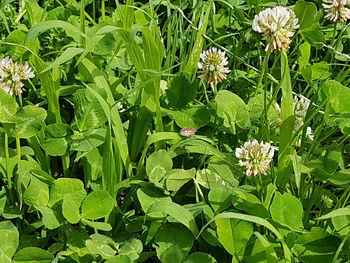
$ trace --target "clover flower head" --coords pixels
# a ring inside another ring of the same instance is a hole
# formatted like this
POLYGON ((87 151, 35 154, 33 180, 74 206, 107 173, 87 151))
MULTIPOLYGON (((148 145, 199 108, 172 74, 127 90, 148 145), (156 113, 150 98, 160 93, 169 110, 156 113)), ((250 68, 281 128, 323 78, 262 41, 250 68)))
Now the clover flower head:
POLYGON ((295 122, 294 129, 297 130, 304 124, 304 120, 309 106, 310 104, 310 100, 305 97, 301 95, 297 95, 299 96, 294 96, 293 105, 295 117, 295 122))
POLYGON ((11 57, 6 57, 0 60, 0 88, 4 89, 7 92, 12 96, 17 95, 22 92, 22 87, 25 85, 21 81, 36 77, 33 71, 27 62, 25 64, 21 64, 13 61, 11 57))
POLYGON ((345 6, 348 4, 350 4, 350 0, 323 0, 323 4, 322 5, 324 8, 326 13, 325 18, 333 22, 344 22, 349 19, 350 19, 350 9, 345 6))
POLYGON ((117 108, 120 113, 127 111, 126 110, 124 107, 124 106, 122 102, 117 102, 116 105, 117 108))
POLYGON ((277 6, 273 8, 268 8, 255 15, 252 26, 253 30, 258 32, 262 34, 267 42, 265 50, 271 52, 276 51, 280 51, 288 49, 291 42, 291 38, 293 37, 295 30, 299 28, 298 20, 295 15, 293 11, 292 11, 286 7, 281 6, 277 6))
POLYGON ((270 143, 262 142, 259 143, 256 139, 251 141, 246 141, 242 147, 236 149, 235 153, 236 157, 240 159, 238 164, 244 168, 247 176, 257 176, 261 174, 266 175, 269 170, 269 165, 273 158, 276 147, 272 146, 270 143))
POLYGON ((191 127, 186 127, 184 128, 183 128, 180 130, 180 134, 185 137, 190 137, 196 134, 197 130, 195 128, 191 127))
POLYGON ((225 52, 213 47, 206 51, 202 52, 200 56, 201 60, 197 65, 200 70, 199 73, 199 77, 202 79, 207 79, 208 82, 213 83, 218 83, 222 81, 227 78, 227 74, 231 72, 228 67, 224 67, 228 64, 228 59, 225 52))

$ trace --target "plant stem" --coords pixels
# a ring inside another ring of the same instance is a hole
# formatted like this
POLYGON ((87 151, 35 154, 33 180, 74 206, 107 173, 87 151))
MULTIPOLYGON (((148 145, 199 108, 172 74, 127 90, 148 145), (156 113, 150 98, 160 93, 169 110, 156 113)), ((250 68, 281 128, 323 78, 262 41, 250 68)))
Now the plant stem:
POLYGON ((12 185, 11 174, 9 170, 9 153, 8 140, 8 136, 6 132, 5 133, 5 149, 6 165, 6 169, 8 184, 8 188, 9 190, 12 189, 12 185))
POLYGON ((102 21, 106 20, 105 19, 105 0, 101 0, 101 11, 102 15, 101 13, 102 18, 102 21))
POLYGON ((266 75, 268 67, 268 61, 270 56, 270 52, 267 52, 266 56, 265 57, 263 62, 262 67, 261 73, 258 81, 254 95, 255 96, 256 96, 259 90, 263 80, 263 77, 266 75))

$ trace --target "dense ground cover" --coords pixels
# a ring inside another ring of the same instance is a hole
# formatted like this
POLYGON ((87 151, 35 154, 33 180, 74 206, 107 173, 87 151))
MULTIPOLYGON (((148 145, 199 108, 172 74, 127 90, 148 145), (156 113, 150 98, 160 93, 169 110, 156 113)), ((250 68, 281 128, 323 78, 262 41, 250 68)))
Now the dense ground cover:
POLYGON ((188 263, 240 262, 249 263, 266 262, 341 263, 350 262, 350 173, 349 166, 350 102, 349 75, 350 29, 347 21, 350 17, 347 0, 306 1, 232 0, 161 0, 133 2, 86 0, 2 0, 0 7, 0 262, 97 262, 118 263, 139 262, 188 263))

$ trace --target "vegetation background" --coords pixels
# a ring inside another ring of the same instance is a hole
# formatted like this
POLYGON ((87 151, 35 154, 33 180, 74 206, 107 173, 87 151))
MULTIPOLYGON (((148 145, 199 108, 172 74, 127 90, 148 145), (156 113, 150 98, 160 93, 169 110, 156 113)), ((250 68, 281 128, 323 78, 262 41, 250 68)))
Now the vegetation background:
POLYGON ((4 69, 11 57, 14 71, 0 74, 0 263, 38 262, 103 262, 110 263, 153 262, 172 263, 259 262, 350 263, 350 172, 349 167, 350 102, 349 75, 350 30, 347 21, 325 19, 325 3, 340 3, 346 19, 347 0, 322 1, 222 0, 154 0, 150 1, 58 0, 1 0, 0 8, 0 69, 4 69), (296 30, 289 49, 266 53, 266 37, 252 29, 253 19, 260 11, 285 5, 295 13, 299 26, 296 30), (227 78, 217 84, 199 77, 198 62, 203 61, 203 52, 214 47, 225 52, 227 59, 227 78), (252 155, 255 168, 267 158, 266 172, 251 177, 238 152, 255 139, 271 151, 274 156, 252 155), (28 65, 35 76, 23 79, 22 93, 10 94, 6 91, 6 73, 16 84, 15 75, 18 65, 28 65))

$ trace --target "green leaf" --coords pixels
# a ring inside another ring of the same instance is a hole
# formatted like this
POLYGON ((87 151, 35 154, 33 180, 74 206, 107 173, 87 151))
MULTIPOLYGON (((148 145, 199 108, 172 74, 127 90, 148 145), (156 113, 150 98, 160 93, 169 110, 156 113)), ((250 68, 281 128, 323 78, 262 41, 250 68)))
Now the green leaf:
POLYGON ((221 212, 230 206, 232 202, 232 194, 229 190, 223 189, 218 189, 214 188, 209 192, 208 197, 209 201, 215 212, 221 212))
POLYGON ((2 252, 3 253, 3 257, 7 257, 6 258, 10 263, 12 258, 16 251, 19 244, 19 233, 16 227, 9 221, 4 221, 0 222, 0 256, 2 252))
POLYGON ((61 65, 72 59, 76 56, 84 51, 85 50, 81 48, 69 47, 46 68, 40 73, 43 73, 61 65))
POLYGON ((300 200, 289 193, 284 193, 283 195, 276 191, 274 198, 270 207, 270 212, 273 220, 282 225, 287 225, 293 229, 297 230, 298 229, 303 228, 302 217, 303 219, 303 208, 300 200))
POLYGON ((41 206, 36 206, 35 208, 41 212, 42 216, 42 221, 46 228, 51 229, 51 230, 60 227, 61 223, 58 220, 55 214, 54 210, 51 209, 47 207, 41 206))
POLYGON ((303 234, 300 238, 296 240, 294 244, 293 249, 300 260, 304 263, 330 263, 333 259, 338 248, 340 244, 340 240, 336 237, 329 234, 328 232, 321 228, 312 228, 310 232, 303 234))
POLYGON ((341 216, 333 217, 332 219, 332 223, 334 227, 338 232, 341 235, 345 236, 350 234, 350 212, 349 215, 345 216, 341 216))
POLYGON ((250 223, 246 221, 236 219, 228 218, 219 218, 215 220, 217 226, 217 230, 219 241, 228 252, 235 257, 242 259, 245 250, 246 244, 250 238, 253 233, 253 229, 250 223))
POLYGON ((319 16, 316 5, 314 3, 301 0, 296 3, 294 10, 295 14, 298 19, 298 24, 300 25, 299 30, 303 30, 317 27, 318 23, 319 16))
POLYGON ((157 151, 152 153, 149 157, 146 164, 146 171, 149 178, 151 182, 157 185, 165 176, 167 172, 171 170, 173 165, 172 159, 169 155, 167 151, 162 149, 162 150, 157 151))
POLYGON ((55 180, 51 186, 50 191, 50 195, 49 206, 51 207, 58 202, 62 200, 63 200, 65 195, 69 195, 71 198, 76 200, 76 201, 80 200, 80 202, 82 202, 86 196, 86 192, 84 188, 84 185, 82 181, 78 179, 68 178, 60 178, 56 180, 55 180))
POLYGON ((349 207, 339 208, 329 213, 318 218, 317 219, 319 220, 323 220, 332 218, 342 216, 350 216, 350 206, 347 206, 349 207))
POLYGON ((174 169, 169 172, 168 173, 166 180, 166 187, 168 191, 175 191, 179 190, 182 186, 195 177, 196 171, 196 170, 197 169, 193 168, 189 170, 179 169, 174 169))
POLYGON ((50 253, 40 248, 34 247, 26 247, 16 253, 13 260, 13 263, 51 263, 51 262, 54 258, 54 256, 50 253))
POLYGON ((4 122, 5 123, 9 121, 14 113, 14 104, 15 102, 12 96, 2 89, 0 89, 0 122, 4 122))
POLYGON ((114 248, 113 250, 114 241, 110 238, 106 236, 99 234, 94 234, 90 236, 90 239, 86 240, 85 245, 86 243, 86 247, 90 250, 92 254, 96 254, 101 256, 104 259, 108 259, 112 257, 116 254, 116 250, 114 248))
POLYGON ((94 220, 100 218, 107 217, 113 209, 113 208, 115 204, 115 200, 105 191, 100 190, 91 193, 87 196, 83 202, 82 207, 82 216, 85 218, 94 220))
POLYGON ((312 79, 315 80, 321 80, 330 78, 332 74, 331 68, 327 62, 323 61, 321 62, 312 64, 311 68, 312 72, 312 79))
POLYGON ((107 260, 105 263, 133 263, 133 261, 127 256, 121 255, 117 255, 119 256, 116 256, 107 260))
POLYGON ((95 230, 110 231, 112 230, 112 226, 110 224, 103 222, 97 222, 86 220, 88 219, 81 218, 81 222, 86 225, 91 227, 95 229, 95 230))
POLYGON ((221 189, 226 187, 226 184, 224 180, 216 173, 211 170, 207 169, 201 169, 203 170, 198 170, 196 174, 196 181, 202 186, 209 189, 221 189))
POLYGON ((24 194, 23 199, 26 204, 30 206, 32 205, 41 206, 45 206, 48 204, 49 200, 49 186, 45 183, 36 178, 36 177, 32 176, 31 179, 30 183, 28 187, 25 191, 24 194))
POLYGON ((190 231, 180 225, 171 225, 167 224, 159 231, 155 237, 155 240, 157 255, 162 263, 167 263, 182 262, 189 252, 193 245, 194 238, 190 231))
POLYGON ((241 128, 245 129, 250 127, 249 108, 239 96, 231 92, 226 90, 221 90, 223 91, 219 91, 215 99, 216 105, 217 113, 219 117, 223 118, 225 127, 230 128, 233 133, 235 132, 235 125, 237 125, 241 128))
POLYGON ((167 110, 166 112, 173 118, 174 118, 177 125, 182 128, 188 127, 192 127, 196 129, 198 129, 206 125, 210 120, 210 115, 207 106, 203 105, 197 105, 195 106, 189 106, 180 110, 175 111, 167 110))
POLYGON ((9 123, 4 123, 4 127, 7 131, 12 137, 29 138, 33 136, 43 129, 44 125, 45 125, 44 121, 47 115, 46 111, 42 108, 37 107, 33 106, 26 106, 21 108, 10 118, 9 123))
POLYGON ((217 263, 216 259, 210 255, 206 253, 200 252, 195 252, 187 257, 185 261, 182 263, 217 263))
POLYGON ((74 194, 65 194, 63 197, 62 209, 62 213, 69 223, 75 224, 79 222, 80 220, 80 210, 79 210, 81 205, 82 199, 77 198, 77 199, 74 198, 78 195, 74 194))
POLYGON ((74 38, 76 42, 79 42, 79 37, 84 36, 82 32, 76 27, 70 23, 64 21, 58 20, 46 20, 48 21, 43 21, 31 27, 27 34, 27 35, 26 41, 32 40, 45 31, 50 29, 59 27, 65 30, 67 34, 67 36, 70 36, 74 38))
POLYGON ((106 134, 106 129, 102 128, 99 128, 91 130, 75 133, 75 134, 71 136, 72 141, 70 146, 72 151, 84 151, 82 152, 90 151, 94 149, 104 143, 106 134))
POLYGON ((193 235, 197 235, 198 231, 198 229, 196 223, 192 214, 187 209, 180 205, 166 200, 162 200, 155 203, 147 210, 146 214, 150 214, 156 212, 161 212, 165 213, 169 215, 192 231, 193 235))
POLYGON ((143 250, 143 245, 141 241, 138 239, 133 237, 124 242, 122 246, 118 251, 119 255, 123 255, 127 256, 133 260, 135 262, 139 257, 139 256, 143 250))
POLYGON ((107 121, 107 119, 101 106, 100 103, 90 91, 86 89, 81 89, 74 93, 74 101, 75 115, 78 127, 80 131, 90 130, 101 126, 101 125, 107 121))
POLYGON ((310 55, 311 51, 311 45, 307 42, 303 42, 299 47, 299 52, 298 59, 299 67, 302 68, 303 68, 309 64, 310 55))
POLYGON ((191 81, 189 76, 186 73, 180 72, 175 75, 175 76, 171 81, 169 87, 166 91, 167 96, 169 100, 169 104, 171 107, 178 108, 182 108, 184 107, 195 98, 197 91, 197 86, 195 82, 191 81))
POLYGON ((49 139, 45 139, 43 143, 41 145, 42 147, 48 155, 53 156, 62 156, 66 154, 68 147, 68 143, 66 139, 64 138, 47 138, 49 139))
MULTIPOLYGON (((171 200, 170 196, 165 195, 160 189, 150 184, 147 185, 142 187, 137 190, 137 194, 138 200, 140 203, 143 211, 146 213, 153 204, 158 202, 162 200, 166 200, 171 202, 171 200)), ((153 217, 164 217, 164 213, 160 212, 155 212, 157 213, 148 213, 148 216, 153 217)))

